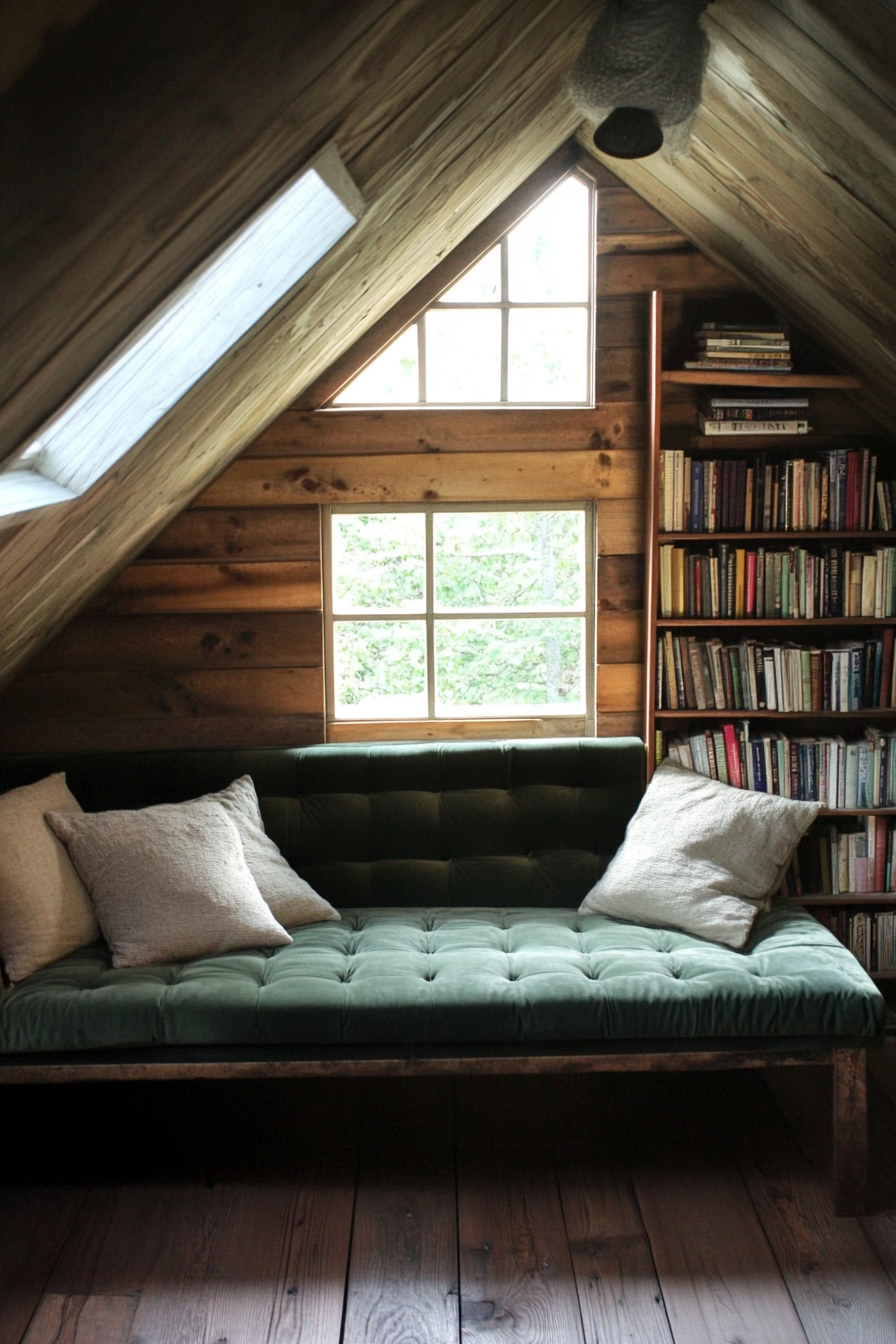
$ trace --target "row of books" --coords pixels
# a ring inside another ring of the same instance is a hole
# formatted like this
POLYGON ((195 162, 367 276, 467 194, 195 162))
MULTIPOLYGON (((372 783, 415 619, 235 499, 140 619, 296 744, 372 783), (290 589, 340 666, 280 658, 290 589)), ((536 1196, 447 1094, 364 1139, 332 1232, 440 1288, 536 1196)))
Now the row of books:
POLYGON ((895 515, 894 504, 895 482, 877 482, 877 457, 868 448, 819 452, 815 457, 769 460, 764 453, 742 459, 706 459, 689 456, 682 450, 661 450, 659 462, 659 524, 662 532, 703 532, 850 531, 889 530, 895 515))
POLYGON ((809 399, 806 395, 782 397, 758 397, 742 395, 710 396, 700 399, 697 404, 698 420, 704 433, 738 433, 738 427, 744 423, 755 425, 754 432, 765 433, 795 432, 786 430, 768 429, 769 424, 778 424, 784 421, 808 422, 809 399))
POLYGON ((839 736, 792 737, 780 731, 758 731, 748 719, 730 723, 714 724, 689 733, 673 735, 658 734, 657 749, 687 768, 737 787, 805 801, 819 801, 825 808, 841 809, 896 807, 896 730, 886 731, 873 727, 866 728, 864 739, 850 742, 839 736))
POLYGON ((823 619, 838 618, 883 619, 896 616, 896 547, 877 547, 872 551, 856 551, 830 543, 811 551, 795 545, 784 550, 760 548, 746 549, 723 541, 699 550, 665 543, 659 547, 660 618, 727 619, 823 619))
POLYGON ((780 893, 790 897, 802 897, 814 895, 877 894, 896 892, 896 824, 891 817, 878 815, 861 818, 858 824, 819 824, 802 839, 782 880, 780 893))
POLYGON ((789 373, 793 368, 789 340, 784 331, 768 325, 758 324, 724 324, 703 322, 695 334, 696 350, 694 359, 685 361, 685 369, 705 369, 725 371, 753 371, 789 373))
POLYGON ((832 932, 849 949, 864 968, 871 973, 896 969, 896 914, 889 912, 852 911, 848 909, 822 907, 812 911, 815 917, 832 932))
POLYGON ((849 712, 882 708, 896 708, 896 664, 894 660, 894 628, 888 627, 876 638, 840 641, 824 648, 794 644, 766 643, 749 638, 727 645, 718 637, 702 639, 692 635, 679 635, 667 630, 658 636, 656 655, 656 709, 699 710, 773 711, 786 713, 849 712))

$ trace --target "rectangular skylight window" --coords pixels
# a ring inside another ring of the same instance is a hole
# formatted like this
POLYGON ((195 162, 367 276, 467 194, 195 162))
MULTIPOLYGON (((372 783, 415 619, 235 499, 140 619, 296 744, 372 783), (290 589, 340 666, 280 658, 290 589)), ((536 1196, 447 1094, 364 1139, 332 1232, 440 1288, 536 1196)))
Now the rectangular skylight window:
POLYGON ((177 402, 245 333, 321 259, 360 217, 364 202, 331 145, 270 201, 157 309, 37 436, 0 479, 0 513, 19 512, 23 506, 15 499, 28 493, 6 488, 26 470, 38 474, 75 495, 83 493, 151 429, 177 402))

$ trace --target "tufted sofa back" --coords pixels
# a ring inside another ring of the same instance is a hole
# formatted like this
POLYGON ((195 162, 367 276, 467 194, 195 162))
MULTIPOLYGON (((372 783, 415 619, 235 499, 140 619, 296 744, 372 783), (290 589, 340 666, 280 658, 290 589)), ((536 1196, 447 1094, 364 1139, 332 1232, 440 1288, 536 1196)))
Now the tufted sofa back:
POLYGON ((54 770, 65 770, 71 790, 86 810, 140 807, 163 801, 178 801, 222 788, 241 773, 253 775, 267 830, 294 867, 336 906, 577 906, 617 849, 644 789, 644 746, 637 738, 565 739, 443 744, 429 743, 325 745, 291 749, 48 754, 0 757, 0 790, 33 781, 54 770))

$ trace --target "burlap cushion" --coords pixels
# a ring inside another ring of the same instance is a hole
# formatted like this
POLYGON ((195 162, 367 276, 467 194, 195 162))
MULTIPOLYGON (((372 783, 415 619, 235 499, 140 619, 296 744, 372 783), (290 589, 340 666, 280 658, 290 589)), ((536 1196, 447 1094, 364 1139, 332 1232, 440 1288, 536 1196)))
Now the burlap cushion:
POLYGON ((798 842, 818 813, 820 805, 732 787, 665 760, 657 769, 629 826, 623 843, 604 874, 582 902, 581 911, 608 915, 639 924, 675 928, 739 949, 745 944, 759 909, 778 886, 798 842))
POLYGON ((120 967, 186 959, 245 947, 286 945, 292 940, 274 918, 246 864, 237 827, 222 806, 209 798, 186 803, 160 805, 140 810, 71 815, 49 811, 46 820, 66 845, 90 896, 103 933, 112 951, 113 966, 120 967))
POLYGON ((66 786, 65 775, 60 773, 0 795, 0 952, 8 978, 15 983, 45 965, 82 946, 98 940, 100 933, 88 896, 64 846, 44 820, 44 813, 49 809, 80 814, 80 806, 66 786))
POLYGON ((247 865, 255 880, 263 897, 277 920, 287 928, 328 920, 340 920, 340 914, 302 878, 293 870, 276 845, 266 834, 253 781, 248 774, 236 780, 223 791, 205 796, 220 803, 232 818, 239 832, 247 865))

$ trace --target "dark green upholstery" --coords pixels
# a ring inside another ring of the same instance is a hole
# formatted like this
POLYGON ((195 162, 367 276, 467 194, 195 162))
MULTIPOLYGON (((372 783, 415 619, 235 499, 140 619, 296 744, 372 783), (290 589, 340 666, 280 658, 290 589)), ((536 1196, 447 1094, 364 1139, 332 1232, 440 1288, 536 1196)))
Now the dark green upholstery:
POLYGON ((764 916, 744 954, 684 934, 635 926, 566 909, 418 909, 346 910, 343 920, 295 930, 293 945, 267 953, 256 950, 138 969, 114 970, 103 947, 84 949, 31 976, 7 997, 0 1020, 0 1048, 7 1053, 147 1045, 318 1045, 655 1040, 723 1038, 870 1038, 880 1032, 879 997, 854 958, 804 911, 779 909, 764 916))
POLYGON ((0 759, 0 791, 64 768, 72 791, 86 811, 178 801, 224 787, 240 774, 251 773, 260 797, 266 828, 290 862, 321 894, 338 906, 387 905, 459 905, 578 906, 620 844, 644 788, 644 750, 638 738, 557 740, 498 743, 336 745, 289 750, 78 754, 0 759))
POLYGON ((0 787, 5 789, 65 768, 72 791, 87 809, 176 801, 222 787, 244 772, 255 778, 268 830, 298 871, 343 911, 343 920, 295 930, 293 945, 137 969, 113 970, 105 947, 84 948, 5 992, 0 1003, 0 1049, 8 1054, 160 1045, 361 1046, 369 1044, 618 1041, 874 1039, 883 1031, 883 1000, 853 957, 803 911, 782 908, 763 916, 743 954, 682 934, 577 914, 578 904, 614 854, 643 790, 644 750, 638 739, 569 741, 314 747, 300 750, 141 753, 0 758, 0 787))

